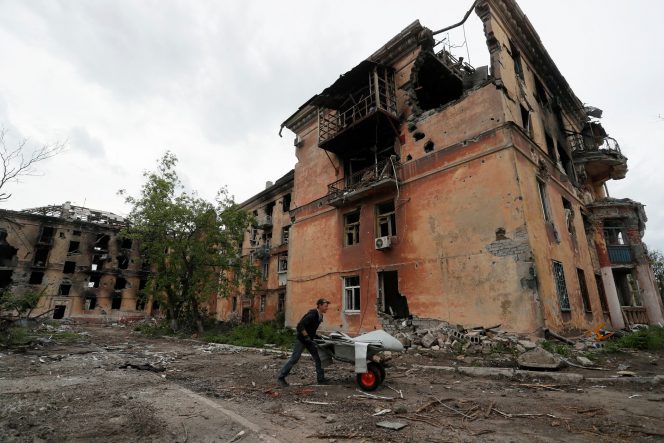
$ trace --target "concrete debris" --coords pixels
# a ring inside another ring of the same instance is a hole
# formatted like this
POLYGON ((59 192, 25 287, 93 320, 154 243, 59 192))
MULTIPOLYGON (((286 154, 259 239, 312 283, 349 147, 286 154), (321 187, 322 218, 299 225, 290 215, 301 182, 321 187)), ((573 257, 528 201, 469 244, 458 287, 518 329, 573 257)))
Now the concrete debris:
POLYGON ((594 363, 589 359, 583 356, 577 356, 576 358, 579 363, 583 366, 586 367, 590 367, 594 365, 594 363))
POLYGON ((394 421, 382 421, 375 424, 377 425, 375 426, 393 430, 398 430, 402 429, 407 426, 407 423, 394 421))
POLYGON ((517 363, 520 368, 531 369, 539 369, 556 370, 563 367, 564 363, 561 357, 553 354, 541 348, 537 348, 526 352, 518 357, 517 363))

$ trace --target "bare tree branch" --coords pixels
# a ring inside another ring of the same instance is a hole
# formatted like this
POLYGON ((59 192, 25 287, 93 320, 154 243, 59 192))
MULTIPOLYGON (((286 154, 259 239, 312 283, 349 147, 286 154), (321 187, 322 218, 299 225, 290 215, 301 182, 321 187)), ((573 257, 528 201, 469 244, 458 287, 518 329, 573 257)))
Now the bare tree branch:
POLYGON ((40 162, 46 160, 59 154, 64 150, 65 146, 64 142, 57 142, 53 144, 46 144, 28 154, 26 153, 27 139, 21 140, 15 147, 11 148, 7 147, 6 142, 7 129, 0 128, 0 201, 7 201, 13 194, 2 191, 9 182, 18 182, 22 176, 31 176, 36 175, 36 170, 35 165, 40 162))

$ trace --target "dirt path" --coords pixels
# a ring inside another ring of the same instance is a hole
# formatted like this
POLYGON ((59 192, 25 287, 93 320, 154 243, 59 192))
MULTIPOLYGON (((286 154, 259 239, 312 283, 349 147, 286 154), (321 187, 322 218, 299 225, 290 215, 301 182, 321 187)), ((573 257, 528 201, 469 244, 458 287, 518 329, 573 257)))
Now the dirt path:
MULTIPOLYGON (((441 358, 411 353, 395 358, 387 374, 386 385, 373 393, 383 398, 367 398, 357 391, 351 366, 335 365, 326 373, 334 380, 330 386, 309 385, 315 374, 311 362, 304 358, 289 378, 291 388, 277 389, 273 378, 286 357, 185 340, 144 338, 125 327, 86 328, 80 340, 66 345, 52 345, 17 353, 0 352, 0 442, 67 441, 253 442, 382 441, 394 442, 415 441, 655 441, 664 439, 664 386, 647 383, 605 383, 557 384, 545 379, 523 380, 466 377, 455 372, 423 367, 455 363, 451 357, 441 358), (375 423, 386 420, 407 423, 400 431, 378 428, 375 423), (379 416, 372 415, 387 408, 391 411, 379 416)), ((648 375, 661 374, 664 360, 661 354, 646 356, 648 375)))

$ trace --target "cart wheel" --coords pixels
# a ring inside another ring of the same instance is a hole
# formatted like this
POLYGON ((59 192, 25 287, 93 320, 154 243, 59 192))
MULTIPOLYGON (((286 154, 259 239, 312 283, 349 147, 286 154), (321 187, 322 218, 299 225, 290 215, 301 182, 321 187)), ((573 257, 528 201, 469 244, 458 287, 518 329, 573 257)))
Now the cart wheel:
POLYGON ((373 362, 368 362, 368 367, 372 366, 376 368, 379 372, 380 376, 380 380, 381 384, 385 379, 386 375, 386 372, 384 367, 381 363, 373 362))
POLYGON ((356 377, 358 384, 362 390, 369 391, 373 391, 380 385, 381 381, 381 376, 379 369, 370 363, 367 367, 368 371, 364 373, 358 373, 356 377))

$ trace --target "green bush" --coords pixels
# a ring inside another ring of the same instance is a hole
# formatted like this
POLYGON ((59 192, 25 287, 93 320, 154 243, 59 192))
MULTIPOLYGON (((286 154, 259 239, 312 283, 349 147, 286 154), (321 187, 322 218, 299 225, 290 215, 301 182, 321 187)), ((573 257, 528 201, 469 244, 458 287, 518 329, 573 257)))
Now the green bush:
POLYGON ((658 326, 650 326, 650 327, 631 332, 618 339, 609 340, 605 345, 603 349, 608 352, 618 352, 622 349, 627 349, 650 350, 650 351, 664 349, 664 327, 658 326))
POLYGON ((229 330, 225 331, 215 331, 207 333, 204 337, 206 341, 210 342, 252 347, 262 347, 267 344, 273 344, 279 347, 291 347, 294 338, 294 334, 292 330, 279 327, 278 323, 272 322, 240 324, 229 330))
POLYGON ((570 357, 572 354, 572 350, 571 346, 562 343, 558 343, 548 340, 544 340, 541 344, 542 348, 549 352, 558 354, 564 357, 570 357))
POLYGON ((0 334, 0 345, 4 347, 8 347, 23 346, 30 344, 35 337, 29 333, 29 331, 27 327, 10 326, 0 334))

